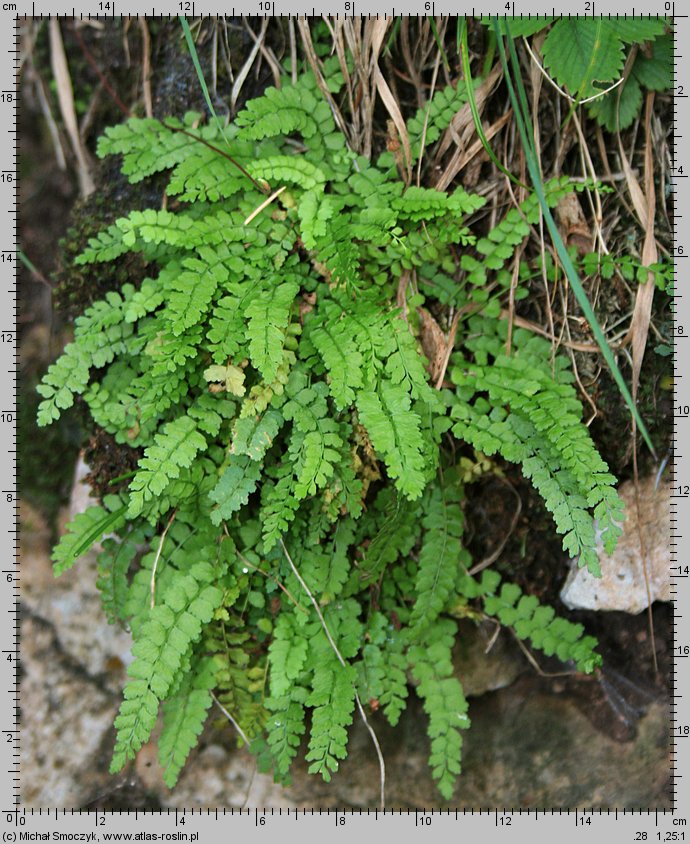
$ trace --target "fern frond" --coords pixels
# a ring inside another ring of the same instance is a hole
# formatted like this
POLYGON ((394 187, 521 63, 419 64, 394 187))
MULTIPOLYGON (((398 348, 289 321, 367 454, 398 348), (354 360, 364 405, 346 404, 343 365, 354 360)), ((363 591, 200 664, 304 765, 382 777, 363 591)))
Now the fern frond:
POLYGON ((75 394, 84 392, 89 379, 91 367, 102 367, 112 362, 116 356, 127 351, 127 339, 132 335, 132 326, 124 322, 124 315, 135 292, 133 285, 125 284, 119 292, 110 291, 104 300, 96 302, 75 320, 74 341, 66 346, 61 357, 50 367, 36 390, 44 399, 38 408, 38 425, 44 426, 59 418, 61 411, 72 406, 75 394))
POLYGON ((361 699, 372 705, 378 704, 381 708, 390 724, 395 727, 405 707, 408 696, 407 674, 408 660, 404 652, 404 639, 395 628, 392 622, 380 612, 373 612, 370 617, 367 629, 367 642, 362 649, 362 659, 355 664, 358 671, 358 687, 361 699))
POLYGON ((428 385, 428 374, 424 365, 424 359, 417 348, 416 342, 404 320, 398 316, 391 316, 389 321, 392 328, 391 334, 394 339, 395 349, 388 357, 385 364, 385 370, 393 385, 403 385, 405 389, 413 399, 422 399, 432 406, 436 404, 438 394, 428 385))
POLYGON ((284 421, 282 414, 275 410, 268 410, 263 415, 254 417, 248 416, 236 420, 233 429, 232 453, 240 455, 244 454, 256 461, 263 460, 265 453, 272 445, 284 421))
POLYGON ((304 757, 309 764, 309 773, 319 773, 326 782, 330 782, 331 773, 338 770, 340 760, 345 759, 348 737, 347 728, 352 722, 355 700, 355 687, 356 673, 350 665, 344 668, 334 658, 315 668, 311 693, 305 702, 313 708, 308 754, 304 757))
POLYGON ((164 317, 170 322, 170 329, 177 338, 186 330, 197 324, 209 308, 216 289, 228 279, 228 270, 225 262, 229 255, 227 249, 215 250, 209 247, 200 247, 198 251, 200 257, 183 259, 181 270, 170 283, 166 307, 163 312, 164 317))
MULTIPOLYGON (((188 155, 174 167, 167 189, 168 194, 186 202, 203 201, 217 202, 234 196, 247 187, 247 177, 227 159, 219 155, 217 151, 199 143, 194 143, 188 155)), ((233 157, 242 158, 241 152, 233 143, 232 153, 233 157)))
MULTIPOLYGON (((467 271, 468 282, 478 287, 486 284, 488 277, 487 270, 499 271, 513 255, 517 246, 530 234, 530 225, 535 225, 539 222, 540 209, 537 197, 532 193, 516 208, 512 208, 498 225, 493 228, 486 237, 479 239, 476 244, 476 249, 482 257, 479 261, 468 254, 464 254, 461 259, 461 267, 467 271)), ((561 198, 579 188, 565 176, 545 183, 545 193, 549 207, 555 207, 561 198)))
POLYGON ((457 629, 455 623, 447 619, 440 619, 428 632, 422 645, 413 645, 408 652, 413 677, 418 684, 417 691, 424 703, 424 709, 429 718, 428 733, 431 743, 430 766, 440 792, 447 800, 451 798, 456 780, 461 771, 462 745, 462 731, 470 727, 470 721, 467 715, 468 707, 460 681, 454 677, 451 653, 457 629))
POLYGON ((359 350, 353 322, 348 317, 335 303, 325 302, 323 310, 323 317, 309 322, 309 337, 322 359, 330 377, 330 392, 336 407, 340 410, 353 404, 357 390, 363 386, 362 356, 359 350))
POLYGON ((273 630, 273 639, 269 648, 270 686, 272 697, 277 699, 284 698, 295 684, 306 665, 308 652, 308 643, 304 636, 304 631, 298 627, 293 613, 282 612, 273 630))
POLYGON ((487 614, 498 618, 501 623, 514 629, 517 636, 530 641, 533 646, 541 650, 548 656, 556 655, 564 664, 573 660, 578 671, 590 673, 602 663, 602 657, 593 650, 597 643, 593 637, 584 635, 583 626, 555 616, 554 610, 550 607, 541 605, 535 596, 524 595, 516 584, 504 583, 497 595, 490 594, 484 598, 484 608, 487 614))
POLYGON ((361 421, 367 430, 375 448, 383 457, 389 474, 395 481, 398 489, 406 496, 412 500, 420 496, 427 481, 419 416, 412 409, 409 395, 402 386, 382 380, 376 390, 362 390, 357 397, 357 406, 361 421))
POLYGON ((419 566, 416 579, 416 599, 409 621, 412 637, 418 637, 436 620, 454 591, 458 569, 469 562, 468 555, 463 552, 461 540, 464 527, 464 518, 461 507, 463 489, 450 472, 443 483, 432 488, 426 498, 424 509, 425 515, 423 521, 425 532, 419 557, 419 566))
POLYGON ((219 524, 247 503, 249 496, 254 490, 261 476, 261 464, 253 460, 248 456, 244 455, 230 455, 227 466, 214 488, 210 491, 209 496, 217 506, 211 513, 211 518, 214 524, 219 524))
POLYGON ((213 701, 211 692, 216 682, 218 667, 213 658, 201 657, 193 670, 187 673, 173 696, 169 697, 163 705, 163 717, 161 733, 158 739, 158 751, 159 762, 163 770, 163 780, 170 790, 174 787, 191 750, 195 747, 213 701))
POLYGON ((181 469, 190 467, 198 452, 206 447, 206 439, 198 430, 196 422, 188 416, 182 416, 164 426, 161 433, 156 435, 154 443, 145 450, 145 455, 139 462, 139 469, 130 486, 130 499, 127 513, 129 517, 137 516, 142 512, 147 503, 161 494, 172 480, 179 477, 181 469))
POLYGON ((129 589, 127 574, 137 554, 145 539, 145 531, 141 529, 134 529, 124 536, 119 542, 114 539, 109 538, 103 541, 103 550, 98 556, 98 576, 96 584, 101 594, 101 602, 104 610, 110 622, 124 621, 126 617, 125 610, 129 589))
MULTIPOLYGON (((181 132, 176 132, 165 126, 158 120, 147 118, 133 118, 122 124, 107 128, 97 144, 97 155, 102 158, 108 155, 121 154, 123 158, 122 172, 128 176, 130 182, 135 183, 150 175, 170 168, 183 161, 200 146, 195 139, 181 132)), ((172 127, 191 126, 200 116, 191 112, 185 116, 184 124, 174 118, 169 121, 172 127)), ((197 130, 202 137, 213 138, 217 132, 210 126, 197 130)))
POLYGON ((581 421, 582 411, 564 362, 560 362, 551 373, 547 353, 548 343, 525 332, 515 332, 515 356, 507 357, 501 349, 501 337, 487 332, 468 344, 480 363, 457 365, 451 374, 459 389, 460 401, 453 406, 451 414, 456 421, 452 431, 486 454, 500 453, 508 460, 521 464, 525 474, 539 491, 552 514, 558 531, 564 535, 564 548, 595 574, 600 573, 594 524, 588 508, 594 508, 608 553, 612 551, 620 534, 623 508, 614 486, 615 480, 596 450, 587 429, 581 421), (472 396, 482 389, 488 392, 490 403, 480 397, 471 403, 472 396))
POLYGON ((270 551, 285 533, 295 518, 300 502, 293 493, 294 480, 291 466, 285 465, 279 471, 279 478, 273 483, 265 483, 262 490, 262 503, 260 513, 260 519, 262 527, 263 544, 266 551, 270 551))
POLYGON ((266 381, 273 381, 283 360, 283 351, 291 308, 299 289, 299 282, 287 281, 272 289, 267 290, 255 298, 247 308, 245 313, 249 321, 246 331, 252 363, 259 370, 266 381))
POLYGON ((239 138, 257 140, 269 137, 286 136, 298 132, 306 139, 312 139, 316 134, 327 135, 332 134, 335 128, 327 103, 303 84, 295 86, 284 85, 280 90, 272 87, 267 88, 261 97, 251 100, 243 111, 236 116, 236 124, 240 127, 239 138))
POLYGON ((262 179, 272 184, 292 183, 305 190, 322 190, 326 182, 326 176, 321 168, 311 163, 307 160, 294 155, 274 155, 252 162, 248 167, 248 171, 255 179, 262 179))
POLYGON ((301 742, 301 738, 306 731, 304 702, 307 696, 306 690, 296 687, 287 694, 279 698, 272 697, 266 700, 266 706, 271 713, 266 726, 267 732, 267 741, 276 772, 283 780, 287 775, 292 761, 296 755, 301 742))
POLYGON ((450 124, 454 116, 467 101, 466 85, 458 83, 457 87, 448 86, 435 92, 432 98, 408 121, 407 125, 413 156, 413 160, 417 160, 423 147, 435 143, 450 124))
POLYGON ((286 418, 293 421, 294 430, 289 445, 289 453, 293 462, 296 481, 293 491, 298 500, 316 493, 317 489, 322 488, 333 474, 335 465, 340 459, 340 450, 343 444, 340 434, 340 424, 328 416, 327 391, 326 385, 322 383, 300 389, 301 380, 296 378, 288 388, 289 399, 282 409, 286 418))
POLYGON ((206 563, 198 563, 186 574, 179 577, 163 597, 163 601, 151 610, 149 619, 140 631, 140 636, 132 648, 134 659, 128 670, 130 680, 125 689, 125 697, 115 722, 118 733, 110 770, 113 774, 122 769, 148 739, 155 724, 160 701, 166 697, 189 646, 200 638, 203 625, 208 623, 223 597, 222 591, 211 584, 217 580, 218 572, 206 563))
MULTIPOLYGON (((265 244, 265 236, 257 227, 244 227, 242 215, 217 209, 201 218, 189 213, 175 213, 165 210, 146 209, 131 212, 128 216, 118 219, 113 225, 90 240, 87 249, 75 259, 78 264, 83 264, 113 260, 128 251, 142 251, 152 260, 162 254, 169 259, 169 255, 160 248, 171 247, 193 251, 202 246, 216 246, 246 243, 252 243, 260 247, 265 244)), ((228 263, 237 272, 241 271, 242 263, 238 256, 243 251, 243 247, 238 247, 234 264, 228 263)))
POLYGON ((91 363, 90 355, 77 343, 70 343, 65 348, 61 357, 50 366, 42 381, 37 387, 37 391, 44 399, 39 406, 37 420, 39 426, 46 426, 59 418, 61 411, 70 408, 74 402, 74 395, 83 391, 88 383, 91 363))

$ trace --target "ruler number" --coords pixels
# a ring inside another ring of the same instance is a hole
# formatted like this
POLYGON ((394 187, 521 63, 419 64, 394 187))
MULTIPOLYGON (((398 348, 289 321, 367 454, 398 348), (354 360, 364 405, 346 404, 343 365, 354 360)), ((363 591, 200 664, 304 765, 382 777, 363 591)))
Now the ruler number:
POLYGON ((179 2, 178 7, 181 12, 192 13, 192 4, 191 0, 183 0, 183 2, 179 2))

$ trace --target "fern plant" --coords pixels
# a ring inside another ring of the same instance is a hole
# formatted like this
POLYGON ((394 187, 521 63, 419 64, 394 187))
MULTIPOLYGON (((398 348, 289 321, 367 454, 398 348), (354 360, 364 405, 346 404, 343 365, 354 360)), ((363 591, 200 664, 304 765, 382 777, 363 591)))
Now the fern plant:
MULTIPOLYGON (((588 435, 566 362, 526 331, 514 334, 514 354, 504 354, 499 298, 509 283, 505 268, 539 216, 532 195, 480 240, 471 229, 484 200, 459 188, 449 194, 403 184, 389 152, 374 163, 348 150, 311 72, 251 102, 227 130, 230 160, 218 128, 189 113, 181 120, 132 119, 105 132, 98 155, 122 155, 122 170, 132 182, 167 171, 167 208, 130 213, 93 238, 77 262, 94 266, 136 251, 148 262, 151 275, 94 303, 75 323, 74 339, 42 380, 39 424, 49 424, 81 394, 95 420, 122 444, 144 452, 127 487, 75 519, 53 553, 58 574, 103 537, 98 579, 107 615, 132 629, 134 658, 119 715, 112 771, 119 771, 149 739, 162 709, 159 750, 167 784, 173 786, 206 721, 215 694, 264 768, 284 780, 304 741, 309 770, 328 780, 347 753, 348 730, 359 707, 377 709, 395 726, 414 684, 427 712, 432 774, 448 800, 461 769, 463 732, 469 727, 466 698, 451 659, 458 617, 493 616, 535 647, 587 673, 600 663, 592 638, 489 570, 476 580, 464 543, 463 486, 449 437, 519 464, 543 496, 567 550, 596 573, 595 518, 609 548, 615 544, 621 511, 611 476, 588 435), (451 368, 453 384, 434 389, 419 345, 421 305, 436 309, 450 305, 477 314, 461 325, 451 368), (419 290, 407 289, 413 271, 419 290)), ((549 203, 575 188, 566 177, 548 184, 549 203)), ((337 64, 327 59, 327 77, 333 93, 341 80, 337 64)))

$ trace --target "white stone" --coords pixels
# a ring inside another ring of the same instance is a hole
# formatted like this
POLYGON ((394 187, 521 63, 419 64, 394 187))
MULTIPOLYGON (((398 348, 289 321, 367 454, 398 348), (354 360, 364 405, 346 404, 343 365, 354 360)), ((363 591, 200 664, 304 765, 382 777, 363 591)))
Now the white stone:
POLYGON ((670 601, 670 566, 671 562, 670 543, 670 483, 661 480, 657 488, 655 476, 639 481, 639 519, 633 482, 624 483, 619 491, 627 509, 624 531, 613 554, 609 556, 600 548, 599 556, 603 577, 597 578, 573 561, 571 571, 559 597, 569 609, 614 610, 637 614, 648 608, 650 601, 670 601), (646 558, 646 578, 644 562, 646 558))

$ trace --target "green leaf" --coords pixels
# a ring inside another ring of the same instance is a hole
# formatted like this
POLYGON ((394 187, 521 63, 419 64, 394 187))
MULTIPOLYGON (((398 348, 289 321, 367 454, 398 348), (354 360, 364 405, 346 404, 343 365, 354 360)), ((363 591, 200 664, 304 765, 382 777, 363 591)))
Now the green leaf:
POLYGON ((632 75, 639 84, 650 90, 657 91, 669 90, 673 84, 674 50, 673 39, 671 35, 663 35, 646 48, 638 51, 632 71, 632 75))
POLYGON ((621 87, 591 103, 587 106, 590 115, 596 119, 599 124, 611 132, 626 129, 632 124, 639 113, 642 102, 642 92, 637 79, 633 75, 626 80, 621 87))
POLYGON ((424 448, 420 427, 420 418, 411 408, 410 398, 404 388, 382 380, 377 390, 364 390, 357 396, 357 406, 362 424, 366 427, 374 447, 384 458, 389 474, 396 482, 396 486, 411 500, 420 496, 426 484, 424 448))
POLYGON ((198 563, 185 575, 181 576, 166 590, 162 601, 152 609, 132 649, 134 660, 128 670, 130 679, 125 689, 124 698, 115 722, 117 738, 110 770, 113 774, 122 769, 148 739, 155 725, 159 704, 167 695, 173 684, 189 646, 201 637, 202 627, 210 621, 223 596, 223 591, 212 585, 218 574, 208 563, 198 563))
POLYGON ((254 490, 261 476, 261 465, 246 455, 231 455, 227 467, 221 476, 218 482, 208 495, 218 505, 211 513, 212 522, 218 525, 247 503, 249 496, 254 490))
POLYGON ((215 364, 204 370, 204 379, 209 382, 221 382, 225 390, 232 394, 240 397, 244 395, 246 390, 244 385, 245 375, 244 371, 239 367, 229 364, 224 366, 215 364))
POLYGON ((249 416, 238 419, 235 423, 233 430, 232 453, 237 454, 245 454, 255 461, 261 461, 267 451, 272 445, 283 423, 283 416, 276 410, 267 410, 262 416, 249 416))
POLYGON ((617 31, 618 21, 602 18, 562 18, 556 22, 546 37, 542 49, 545 65, 560 85, 566 87, 571 94, 579 99, 585 99, 599 93, 620 76, 624 62, 623 42, 617 31))
POLYGON ((218 667, 213 659, 207 657, 198 659, 193 669, 186 675, 176 692, 166 700, 163 706, 163 725, 158 741, 159 761, 163 771, 163 779, 168 788, 174 788, 180 773, 192 749, 196 746, 213 701, 211 692, 216 682, 218 667))
POLYGON ((121 528, 125 522, 125 508, 121 507, 113 512, 109 512, 102 507, 95 505, 80 513, 67 525, 65 532, 58 543, 53 549, 52 556, 54 563, 54 575, 58 576, 71 568, 80 556, 84 554, 107 533, 121 528))
POLYGON ((266 381, 270 382, 274 380, 283 359, 283 350, 291 307, 299 288, 298 283, 286 282, 262 293, 250 304, 246 311, 249 322, 247 329, 247 336, 252 363, 259 370, 266 381))
POLYGON ((130 500, 127 513, 129 518, 139 515, 143 510, 146 504, 163 493, 172 480, 179 477, 181 469, 190 467, 198 452, 206 447, 206 439, 198 432, 196 422, 188 416, 182 416, 164 426, 162 433, 156 435, 154 443, 145 450, 145 455, 139 462, 139 469, 130 486, 130 500))

